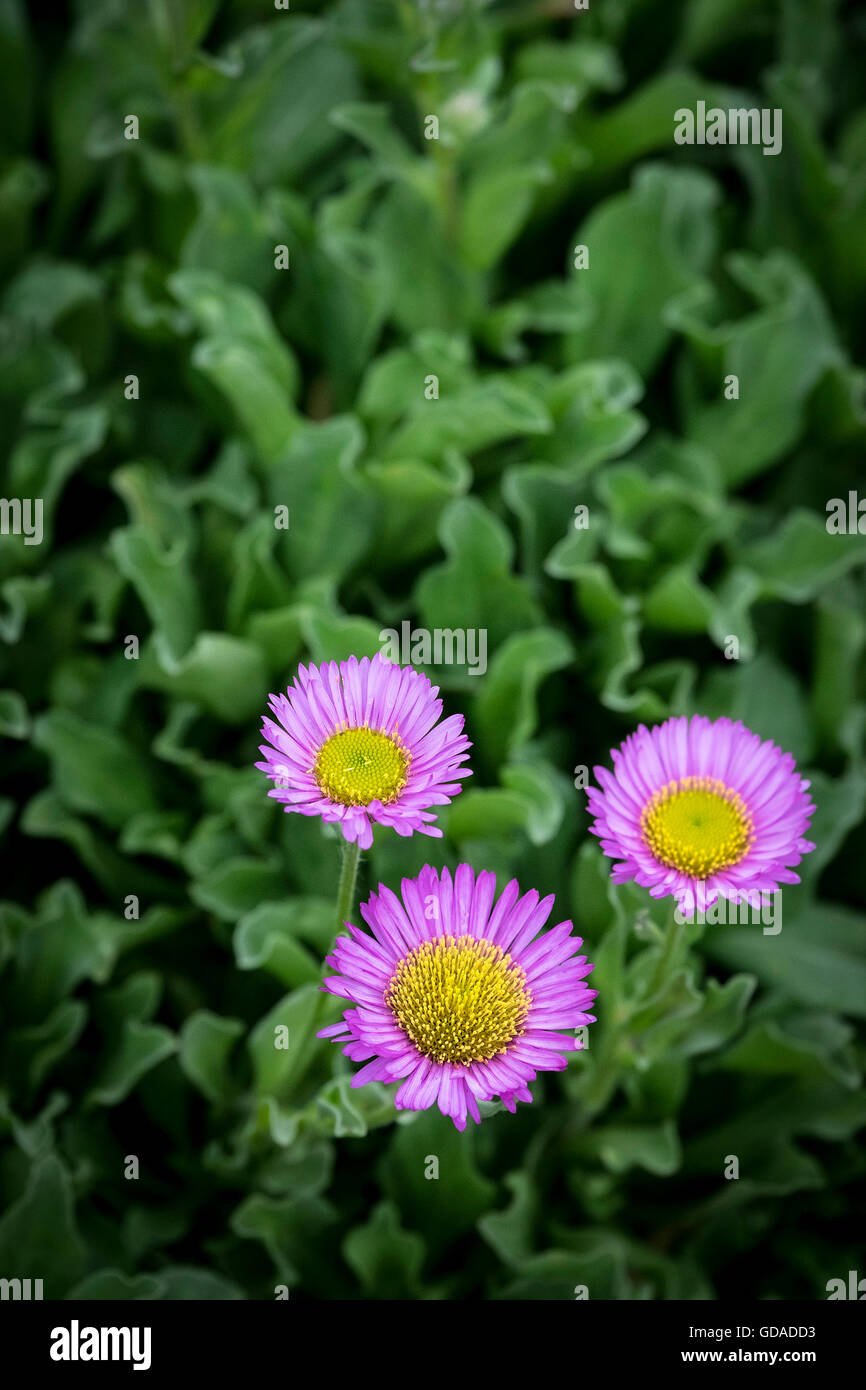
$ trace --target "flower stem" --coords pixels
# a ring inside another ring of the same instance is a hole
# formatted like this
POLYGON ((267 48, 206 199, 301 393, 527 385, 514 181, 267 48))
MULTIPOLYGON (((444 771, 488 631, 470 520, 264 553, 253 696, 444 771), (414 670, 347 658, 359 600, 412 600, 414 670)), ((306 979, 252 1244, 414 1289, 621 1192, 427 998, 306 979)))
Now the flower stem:
POLYGON ((344 841, 342 859, 342 864, 338 888, 336 907, 337 929, 342 928, 344 921, 350 917, 353 909, 356 880, 360 857, 360 847, 357 841, 353 842, 344 841))
POLYGON ((608 1105, 616 1089, 620 1057, 620 1045, 623 1034, 622 1025, 608 1024, 606 1031, 602 1036, 601 1051, 592 1071, 588 1076, 583 1102, 587 1120, 591 1119, 608 1105))
POLYGON ((651 984, 646 997, 651 998, 662 988, 668 977, 677 967, 684 931, 684 923, 678 921, 675 915, 673 925, 668 932, 652 978, 651 984))

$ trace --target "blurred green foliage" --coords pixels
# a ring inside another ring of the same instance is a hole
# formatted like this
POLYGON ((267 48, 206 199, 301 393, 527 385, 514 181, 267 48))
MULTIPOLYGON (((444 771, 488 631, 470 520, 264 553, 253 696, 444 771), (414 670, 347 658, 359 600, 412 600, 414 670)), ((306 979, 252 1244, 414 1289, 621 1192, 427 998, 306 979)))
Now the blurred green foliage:
POLYGON ((0 1275, 44 1277, 46 1297, 137 1298, 304 1298, 569 1298, 584 1283, 593 1298, 815 1297, 862 1258, 862 1027, 866 1009, 863 535, 827 533, 826 502, 863 484, 866 215, 865 15, 831 0, 595 0, 581 13, 565 0, 351 0, 278 9, 260 0, 80 0, 67 15, 0 0, 0 420, 10 446, 3 495, 45 499, 42 545, 0 537, 3 904, 0 908, 0 1275), (535 1101, 461 1136, 437 1113, 397 1118, 385 1087, 350 1090, 351 1065, 313 1034, 339 1007, 316 989, 332 933, 337 843, 318 822, 280 814, 253 765, 263 702, 304 661, 375 652, 381 628, 486 628, 489 670, 434 669, 449 711, 465 711, 475 775, 442 818, 443 842, 380 833, 362 868, 364 886, 462 859, 555 895, 586 940, 601 997, 588 1051, 533 1086, 535 1101), (600 762, 637 723, 695 711, 736 717, 793 752, 814 780, 816 845, 775 937, 748 925, 671 936, 672 905, 611 885, 571 769, 600 762), (674 110, 697 103, 782 108, 784 148, 675 146, 674 110), (726 1156, 739 1156, 740 1180, 724 1180, 726 1156), (289 1028, 290 1050, 273 1049, 276 1025, 289 1028))

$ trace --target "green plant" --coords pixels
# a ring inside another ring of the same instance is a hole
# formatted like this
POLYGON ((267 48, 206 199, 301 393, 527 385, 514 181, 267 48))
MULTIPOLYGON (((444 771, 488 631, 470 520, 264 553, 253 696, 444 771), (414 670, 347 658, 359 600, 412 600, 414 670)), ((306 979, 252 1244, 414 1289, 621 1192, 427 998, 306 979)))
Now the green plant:
POLYGON ((240 0, 131 5, 82 0, 69 31, 12 1, 1 6, 0 420, 11 445, 4 494, 44 502, 42 544, 0 536, 0 724, 5 772, 0 973, 0 1275, 44 1277, 46 1297, 271 1298, 278 1283, 300 1298, 568 1298, 582 1284, 596 1297, 817 1297, 860 1257, 850 1219, 863 1178, 862 1020, 866 1012, 863 533, 828 531, 827 504, 862 481, 865 202, 862 24, 830 3, 626 0, 577 13, 566 3, 296 3, 289 14, 240 0), (427 669, 467 722, 475 775, 442 817, 443 843, 379 836, 361 866, 362 889, 461 859, 555 894, 595 960, 600 1013, 588 1052, 535 1088, 535 1103, 459 1136, 441 1115, 397 1118, 383 1089, 349 1090, 350 1066, 314 1032, 334 1006, 317 988, 333 932, 336 843, 318 822, 280 815, 253 766, 263 700, 305 662, 374 653, 402 625, 486 633, 486 672, 444 662, 427 669), (672 933, 671 905, 609 882, 609 866, 588 835, 581 776, 638 723, 694 711, 738 717, 809 767, 818 808, 801 886, 786 889, 780 935, 749 925, 672 933), (782 109, 784 148, 676 146, 673 112, 697 103, 782 109))

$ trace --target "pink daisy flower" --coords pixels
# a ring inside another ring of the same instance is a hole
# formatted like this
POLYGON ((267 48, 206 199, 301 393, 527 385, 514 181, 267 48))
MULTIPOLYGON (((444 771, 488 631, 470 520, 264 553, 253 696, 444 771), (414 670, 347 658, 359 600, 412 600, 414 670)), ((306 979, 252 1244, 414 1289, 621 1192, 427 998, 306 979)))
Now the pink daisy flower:
POLYGON ((539 1071, 559 1071, 568 1064, 564 1053, 582 1046, 575 1036, 560 1032, 596 1021, 585 1010, 598 993, 583 982, 594 966, 575 953, 581 944, 568 920, 539 936, 555 900, 532 891, 521 896, 517 881, 508 882, 494 906, 496 875, 462 864, 454 874, 426 866, 416 878, 401 881, 402 900, 382 884, 360 909, 372 936, 346 922, 350 937, 339 937, 328 962, 338 973, 325 979, 323 990, 354 1002, 340 1021, 317 1034, 344 1043, 344 1055, 367 1064, 353 1077, 352 1085, 403 1080, 394 1098, 397 1109, 423 1110, 435 1105, 463 1131, 468 1115, 479 1122, 478 1102, 499 1097, 513 1114, 517 1101, 532 1101, 528 1086, 539 1071))
POLYGON ((747 729, 741 722, 697 716, 671 719, 648 730, 643 724, 613 753, 614 773, 598 766, 593 770, 601 788, 588 787, 588 806, 595 819, 590 831, 599 837, 604 853, 618 861, 611 873, 615 882, 636 881, 655 897, 674 896, 685 915, 704 911, 721 896, 737 902, 749 895, 777 892, 779 885, 800 882, 792 869, 815 845, 803 837, 815 808, 807 793, 810 783, 797 774, 794 757, 747 729))
POLYGON ((418 832, 439 837, 443 832, 429 824, 437 818, 428 808, 446 804, 462 789, 459 780, 472 774, 470 769, 460 767, 472 745, 463 734, 463 715, 455 714, 439 723, 443 705, 428 677, 410 668, 401 668, 380 655, 300 668, 287 695, 270 695, 269 704, 276 721, 263 717, 262 736, 269 741, 259 748, 265 760, 254 765, 276 783, 268 795, 282 802, 285 810, 338 823, 345 839, 367 850, 373 842, 372 821, 392 828, 403 837, 418 832))

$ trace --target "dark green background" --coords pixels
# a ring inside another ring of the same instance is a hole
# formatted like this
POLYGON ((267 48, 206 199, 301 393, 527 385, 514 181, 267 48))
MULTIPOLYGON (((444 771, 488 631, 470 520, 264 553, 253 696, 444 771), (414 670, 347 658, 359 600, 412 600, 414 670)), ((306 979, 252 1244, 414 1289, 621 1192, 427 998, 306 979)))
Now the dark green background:
POLYGON ((46 1298, 271 1298, 280 1283, 296 1298, 568 1298, 584 1283, 593 1298, 824 1298, 826 1281, 863 1268, 862 1024, 866 1008, 863 535, 827 533, 826 502, 864 484, 864 287, 866 283, 866 14, 822 0, 593 0, 586 14, 563 2, 291 4, 94 0, 46 10, 0 0, 0 429, 11 444, 3 495, 45 499, 44 543, 0 538, 0 721, 4 770, 0 1134, 0 1276, 44 1278, 46 1298), (462 1136, 436 1112, 397 1121, 389 1091, 348 1088, 352 1067, 313 1032, 335 1007, 316 988, 332 932, 338 844, 318 822, 280 814, 252 766, 266 693, 284 687, 298 663, 377 651, 379 631, 408 619, 421 626, 488 629, 489 671, 431 671, 473 740, 473 779, 443 816, 444 841, 379 834, 362 867, 364 885, 462 859, 555 895, 586 940, 600 994, 588 1052, 534 1085, 534 1102, 462 1136), (672 904, 609 883, 572 769, 600 762, 639 723, 695 711, 735 716, 792 752, 812 779, 818 808, 802 886, 784 889, 782 933, 721 926, 672 939, 672 904), (783 108, 783 152, 674 145, 674 110, 697 103, 783 108), (290 507, 290 531, 274 530, 276 505, 290 507), (440 117, 440 141, 422 137, 429 114, 440 117), (726 1155, 739 1157, 740 1180, 724 1180, 726 1155), (589 247, 589 269, 572 269, 577 244, 589 247), (589 506, 588 530, 571 525, 576 505, 589 506), (274 269, 275 246, 289 248, 290 270, 274 269), (739 376, 739 400, 722 397, 728 374, 739 376), (124 140, 125 116, 138 116, 139 140, 124 140), (293 1047, 271 1046, 283 1022, 293 1047))

